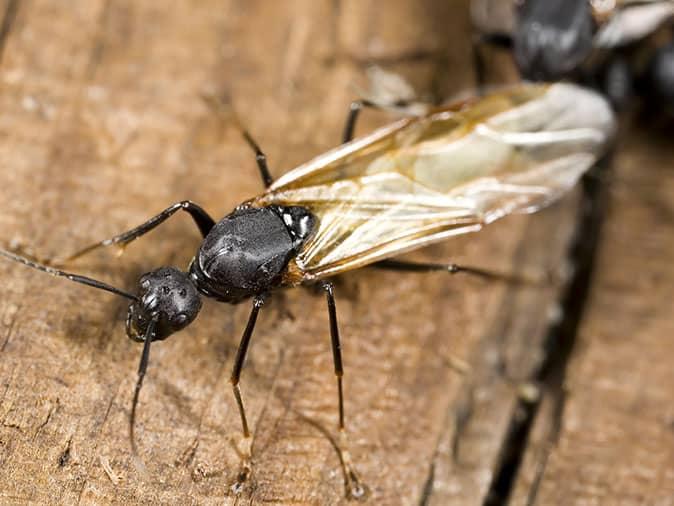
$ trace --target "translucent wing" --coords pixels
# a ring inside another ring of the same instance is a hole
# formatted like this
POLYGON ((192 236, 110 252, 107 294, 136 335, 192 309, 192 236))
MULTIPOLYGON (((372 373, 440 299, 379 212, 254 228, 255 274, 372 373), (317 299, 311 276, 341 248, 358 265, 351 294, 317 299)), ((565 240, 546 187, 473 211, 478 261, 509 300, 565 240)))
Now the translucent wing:
POLYGON ((602 26, 595 37, 595 46, 601 48, 612 48, 627 45, 642 39, 653 32, 669 20, 674 17, 674 0, 657 0, 645 1, 623 0, 619 9, 613 10, 611 15, 602 26))
POLYGON ((276 204, 306 206, 319 218, 317 230, 291 264, 289 271, 298 280, 319 278, 364 265, 459 234, 478 230, 485 224, 510 213, 535 211, 566 192, 603 152, 614 128, 614 118, 606 101, 595 93, 570 84, 522 85, 485 98, 433 111, 426 116, 402 120, 322 155, 284 175, 251 204, 257 206, 276 204))
POLYGON ((591 0, 591 3, 600 6, 603 4, 607 5, 609 9, 618 8, 622 8, 634 6, 643 4, 647 4, 664 3, 671 2, 671 0, 591 0))

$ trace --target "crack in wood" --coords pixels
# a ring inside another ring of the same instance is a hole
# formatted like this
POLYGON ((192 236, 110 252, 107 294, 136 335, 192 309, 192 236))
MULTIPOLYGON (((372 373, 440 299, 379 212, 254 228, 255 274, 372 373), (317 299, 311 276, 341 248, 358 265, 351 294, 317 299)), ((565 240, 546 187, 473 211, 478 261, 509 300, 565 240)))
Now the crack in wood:
POLYGON ((91 81, 95 76, 96 70, 99 65, 106 47, 107 39, 106 41, 107 26, 109 22, 111 9, 111 0, 106 0, 97 21, 98 27, 92 46, 84 75, 83 83, 91 81))
POLYGON ((3 322, 7 324, 7 329, 5 333, 5 338, 0 348, 0 353, 5 351, 13 333, 15 325, 21 312, 21 305, 17 305, 15 306, 11 306, 8 311, 9 315, 7 314, 4 315, 3 322))
POLYGON ((429 468, 427 481, 425 482, 422 493, 419 503, 420 506, 427 506, 430 498, 433 491, 433 485, 435 474, 435 466, 434 459, 431 463, 429 468))
POLYGON ((451 451, 452 459, 455 463, 459 463, 460 447, 462 437, 467 427, 473 413, 474 405, 474 388, 470 387, 466 391, 462 399, 459 401, 457 406, 453 413, 455 430, 451 442, 451 451))
POLYGON ((59 409, 60 405, 60 401, 58 397, 57 397, 54 404, 50 408, 45 419, 36 430, 33 436, 33 442, 37 438, 42 430, 47 426, 51 419, 54 413, 59 409))
POLYGON ((65 448, 59 457, 58 462, 59 467, 65 467, 69 463, 71 456, 71 450, 72 436, 67 441, 66 447, 65 448))
POLYGON ((0 26, 0 64, 2 63, 6 41, 16 18, 19 6, 19 0, 8 0, 0 26))
MULTIPOLYGON (((606 189, 596 174, 603 174, 610 169, 612 154, 608 154, 583 181, 583 208, 586 212, 581 216, 568 256, 575 268, 572 278, 568 282, 560 300, 564 318, 551 325, 546 337, 545 356, 530 380, 542 386, 544 392, 553 397, 553 429, 549 435, 549 443, 544 449, 536 481, 542 476, 550 447, 556 439, 562 425, 563 407, 565 398, 564 387, 567 366, 574 349, 578 328, 587 302, 601 228, 604 216, 606 189)), ((525 399, 519 399, 513 414, 495 474, 484 502, 485 506, 498 506, 507 504, 524 454, 528 445, 529 434, 542 401, 541 397, 532 403, 525 399)), ((527 504, 535 504, 537 486, 533 486, 527 504)))

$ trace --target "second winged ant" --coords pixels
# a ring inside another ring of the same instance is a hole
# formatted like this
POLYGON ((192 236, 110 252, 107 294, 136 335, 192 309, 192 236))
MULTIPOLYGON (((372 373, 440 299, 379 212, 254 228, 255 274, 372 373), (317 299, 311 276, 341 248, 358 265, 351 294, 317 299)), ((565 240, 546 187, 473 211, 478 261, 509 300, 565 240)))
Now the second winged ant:
POLYGON ((474 47, 475 65, 479 85, 484 83, 485 67, 480 46, 487 44, 511 49, 519 72, 524 79, 535 81, 551 81, 570 79, 599 89, 607 95, 616 108, 623 108, 634 94, 641 96, 649 105, 674 111, 674 43, 671 36, 671 22, 674 17, 674 0, 471 0, 472 23, 479 34, 474 47))
MULTIPOLYGON (((459 266, 411 263, 391 259, 399 254, 479 229, 508 214, 534 212, 563 196, 604 153, 616 127, 612 111, 604 97, 572 84, 535 85, 526 83, 490 95, 436 108, 394 122, 362 137, 350 139, 356 114, 349 115, 346 143, 272 180, 265 156, 248 132, 242 132, 255 153, 265 190, 216 222, 202 207, 188 200, 176 203, 131 230, 89 246, 66 259, 67 263, 95 250, 111 246, 123 247, 154 229, 180 210, 188 213, 204 238, 186 270, 166 265, 141 276, 133 293, 88 277, 63 270, 12 251, 0 250, 0 255, 45 272, 122 296, 129 300, 126 330, 128 337, 143 344, 129 422, 129 433, 134 457, 137 453, 134 431, 136 411, 153 341, 161 341, 190 324, 199 314, 202 296, 228 303, 250 302, 250 315, 242 335, 230 377, 246 447, 240 479, 241 483, 251 470, 251 433, 240 386, 241 373, 259 313, 271 292, 279 288, 318 283, 325 294, 337 387, 338 429, 345 435, 343 379, 344 371, 332 276, 371 264, 403 271, 437 270, 448 273, 465 272, 485 277, 499 276, 489 271, 459 266)), ((354 497, 364 494, 343 441, 339 449, 346 476, 347 494, 354 497)))

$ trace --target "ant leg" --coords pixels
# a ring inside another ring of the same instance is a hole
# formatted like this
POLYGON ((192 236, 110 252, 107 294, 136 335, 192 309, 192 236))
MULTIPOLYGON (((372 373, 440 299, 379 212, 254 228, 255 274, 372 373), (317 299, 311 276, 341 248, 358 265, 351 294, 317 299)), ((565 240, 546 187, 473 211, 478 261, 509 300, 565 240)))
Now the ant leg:
POLYGON ((131 242, 152 230, 162 223, 175 213, 180 210, 184 211, 190 214, 201 233, 205 237, 209 232, 216 222, 198 205, 190 201, 186 200, 174 204, 142 224, 128 231, 111 238, 98 242, 80 250, 63 260, 56 262, 52 264, 64 264, 75 260, 97 249, 114 245, 118 247, 122 250, 131 242))
POLYGON ((339 416, 339 431, 345 431, 344 416, 343 393, 342 377, 343 379, 343 366, 340 340, 336 314, 336 309, 334 295, 334 285, 329 282, 325 282, 322 286, 326 293, 327 304, 328 308, 330 327, 330 332, 332 349, 335 375, 337 379, 339 416))
POLYGON ((375 103, 365 99, 359 99, 351 102, 343 131, 342 143, 346 143, 352 140, 353 138, 356 123, 361 110, 365 107, 377 107, 375 103))
POLYGON ((202 98, 207 106, 212 109, 220 120, 235 127, 242 135, 247 143, 255 153, 258 167, 265 188, 269 187, 272 183, 273 179, 269 171, 265 154, 264 153, 243 124, 228 98, 209 94, 203 94, 202 98))
POLYGON ((426 272, 441 271, 451 274, 464 273, 476 276, 484 279, 500 281, 516 284, 533 285, 538 285, 545 281, 544 279, 534 279, 526 277, 484 269, 460 265, 452 263, 447 264, 427 263, 423 263, 403 261, 389 259, 377 262, 371 265, 375 267, 390 270, 421 273, 426 272))
POLYGON ((253 301, 253 306, 245 329, 238 348, 232 372, 230 379, 241 419, 242 425, 242 430, 245 443, 245 452, 242 467, 234 487, 238 490, 247 479, 251 471, 252 445, 251 436, 243 402, 239 385, 241 372, 260 308, 264 305, 265 300, 264 296, 256 296, 253 301))
POLYGON ((353 139, 356 123, 361 111, 366 107, 376 109, 393 111, 414 117, 417 113, 407 112, 403 109, 417 103, 411 100, 403 99, 396 100, 390 104, 379 103, 366 99, 360 99, 351 102, 343 130, 342 143, 347 143, 353 139))
POLYGON ((479 34, 472 37, 472 44, 471 42, 473 64, 477 91, 479 96, 483 96, 486 83, 486 65, 481 48, 486 45, 506 49, 512 49, 512 40, 510 36, 497 34, 479 34))
POLYGON ((477 91, 479 96, 482 96, 484 93, 486 66, 481 50, 482 44, 483 44, 481 36, 473 36, 471 45, 472 51, 473 68, 475 76, 475 82, 477 91))
POLYGON ((139 397, 140 392, 147 369, 149 361, 150 346, 155 336, 155 330, 158 324, 158 316, 150 321, 145 334, 143 348, 139 365, 137 381, 135 386, 134 393, 129 421, 129 436, 134 463, 142 472, 146 469, 139 456, 135 438, 135 424, 136 414, 139 397))
POLYGON ((339 447, 340 459, 343 466, 346 480, 346 491, 349 497, 357 499, 364 497, 367 492, 365 486, 361 484, 353 466, 348 448, 347 434, 345 429, 344 414, 343 389, 342 379, 343 377, 343 366, 340 340, 336 312, 333 283, 328 282, 323 282, 321 287, 325 290, 329 317, 330 331, 335 375, 337 379, 338 395, 340 444, 339 447))
POLYGON ((272 183, 273 179, 269 171, 266 156, 259 146, 246 129, 245 130, 240 124, 239 127, 244 138, 251 148, 255 153, 257 165, 265 188, 269 187, 272 183))

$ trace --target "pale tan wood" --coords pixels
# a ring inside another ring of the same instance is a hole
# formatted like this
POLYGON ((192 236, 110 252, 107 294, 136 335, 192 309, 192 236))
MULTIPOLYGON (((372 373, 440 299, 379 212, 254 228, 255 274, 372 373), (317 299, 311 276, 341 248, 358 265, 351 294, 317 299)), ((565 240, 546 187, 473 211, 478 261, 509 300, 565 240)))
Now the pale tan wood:
POLYGON ((671 264, 674 232, 672 200, 674 179, 671 169, 674 153, 666 131, 653 131, 640 123, 627 131, 619 147, 608 192, 609 205, 597 260, 594 282, 558 403, 546 402, 538 414, 513 497, 512 504, 586 504, 663 505, 674 504, 674 367, 672 301, 674 297, 674 271, 671 264))
MULTIPOLYGON (((473 345, 470 362, 474 372, 467 377, 460 397, 447 411, 447 426, 439 441, 434 463, 433 490, 428 504, 481 504, 487 496, 503 455, 503 449, 512 421, 520 418, 519 403, 532 387, 530 383, 545 355, 545 338, 555 314, 561 281, 552 283, 543 290, 539 287, 518 286, 510 287, 502 293, 499 303, 483 314, 482 321, 486 322, 481 339, 473 345)), ((570 197, 564 206, 557 206, 542 213, 525 228, 521 246, 514 257, 516 265, 540 268, 540 272, 560 273, 578 218, 578 201, 570 197)))

